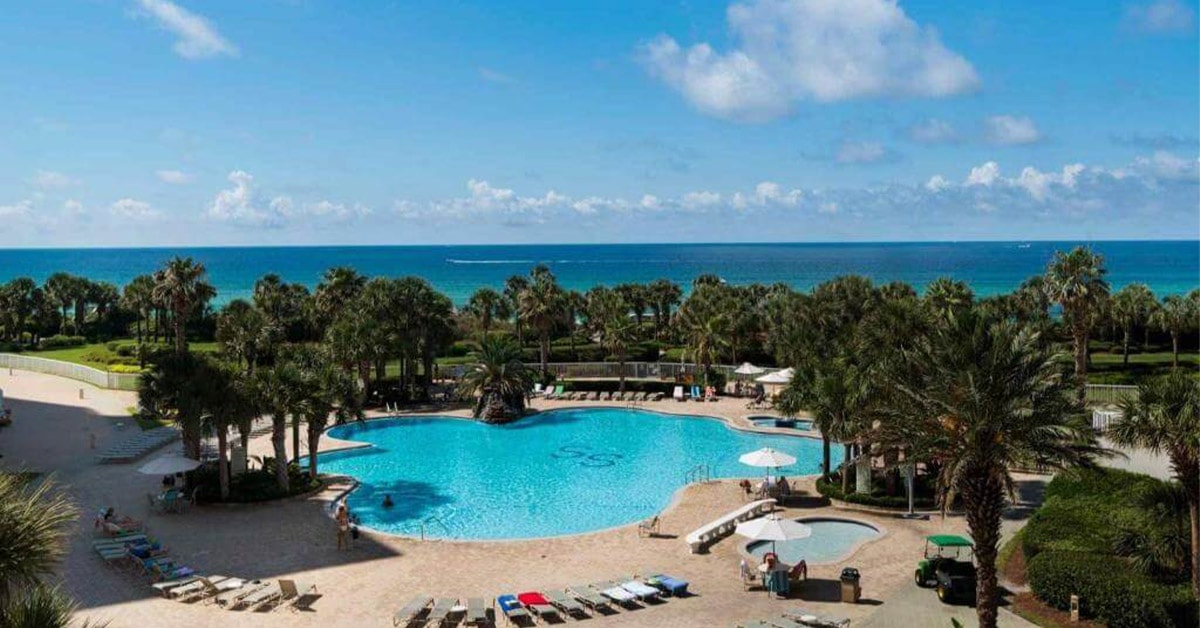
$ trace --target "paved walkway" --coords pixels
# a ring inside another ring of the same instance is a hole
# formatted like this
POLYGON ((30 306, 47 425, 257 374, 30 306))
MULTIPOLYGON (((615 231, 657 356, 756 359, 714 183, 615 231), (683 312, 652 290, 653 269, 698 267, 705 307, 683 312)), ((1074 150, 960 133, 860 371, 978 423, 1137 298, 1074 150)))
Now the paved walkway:
MULTIPOLYGON (((910 575, 926 534, 963 532, 964 522, 956 518, 911 521, 872 514, 842 512, 814 501, 787 510, 789 515, 851 516, 887 530, 883 539, 864 545, 843 562, 810 567, 811 580, 792 601, 778 601, 758 591, 745 592, 737 575, 742 543, 726 538, 705 554, 691 555, 682 539, 690 530, 744 503, 733 481, 691 485, 663 515, 663 538, 639 538, 633 526, 574 537, 515 542, 430 542, 366 533, 351 551, 337 551, 328 508, 337 487, 312 497, 252 506, 198 507, 183 515, 148 515, 146 494, 156 491, 159 478, 139 475, 135 465, 99 465, 93 462, 92 436, 98 450, 132 427, 125 409, 133 404, 133 395, 84 387, 84 400, 79 400, 80 383, 18 371, 15 376, 0 375, 17 424, 0 432, 0 464, 7 469, 27 467, 56 472, 83 511, 62 569, 65 589, 79 601, 83 618, 110 622, 110 626, 388 626, 392 612, 416 593, 452 597, 491 597, 502 592, 563 586, 618 576, 654 566, 691 582, 695 596, 595 620, 594 626, 724 626, 802 605, 818 613, 851 617, 856 625, 925 626, 932 612, 939 621, 945 609, 927 591, 914 589, 910 575), (251 578, 288 577, 317 584, 322 596, 308 613, 231 612, 204 605, 170 602, 154 596, 144 579, 107 565, 91 553, 91 513, 110 504, 120 513, 147 518, 151 533, 164 541, 172 553, 203 572, 251 578), (837 603, 837 577, 846 564, 862 569, 865 602, 854 606, 837 603)), ((728 400, 709 404, 649 403, 653 410, 721 416, 742 427, 749 425, 743 402, 728 400)))

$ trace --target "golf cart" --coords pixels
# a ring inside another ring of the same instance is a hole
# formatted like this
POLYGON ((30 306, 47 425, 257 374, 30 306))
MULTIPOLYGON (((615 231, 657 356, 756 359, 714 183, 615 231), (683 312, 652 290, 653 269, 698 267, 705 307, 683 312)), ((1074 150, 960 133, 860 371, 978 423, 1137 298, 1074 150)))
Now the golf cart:
POLYGON ((923 559, 919 563, 915 573, 915 583, 921 587, 936 587, 938 599, 944 603, 959 601, 970 603, 974 601, 976 593, 976 569, 973 559, 973 544, 966 538, 955 535, 930 535, 926 540, 923 559))

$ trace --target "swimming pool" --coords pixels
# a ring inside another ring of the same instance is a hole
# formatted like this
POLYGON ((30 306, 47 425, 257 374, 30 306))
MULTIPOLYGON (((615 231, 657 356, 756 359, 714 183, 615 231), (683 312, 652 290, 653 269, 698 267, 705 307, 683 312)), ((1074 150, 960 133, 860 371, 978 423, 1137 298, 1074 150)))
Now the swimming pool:
POLYGON ((347 498, 350 509, 366 527, 392 533, 418 536, 424 523, 426 537, 489 540, 545 537, 589 532, 623 525, 648 518, 665 508, 696 464, 710 464, 712 477, 754 477, 764 471, 738 463, 739 454, 769 446, 796 456, 798 464, 780 471, 788 476, 818 473, 822 448, 819 440, 793 436, 756 434, 728 428, 723 421, 618 408, 555 410, 534 415, 508 425, 495 426, 449 417, 389 419, 335 426, 327 433, 334 438, 370 443, 371 447, 321 454, 321 471, 353 476, 362 483, 347 498), (388 510, 380 506, 384 495, 390 494, 396 505, 388 510))
MULTIPOLYGON (((882 536, 882 531, 875 527, 861 522, 846 519, 824 518, 802 518, 797 520, 813 529, 812 535, 807 538, 776 542, 773 548, 783 563, 794 564, 803 558, 809 565, 820 563, 838 562, 847 557, 861 544, 882 536)), ((760 559, 767 552, 772 551, 772 542, 756 542, 747 543, 746 549, 750 554, 760 559)))

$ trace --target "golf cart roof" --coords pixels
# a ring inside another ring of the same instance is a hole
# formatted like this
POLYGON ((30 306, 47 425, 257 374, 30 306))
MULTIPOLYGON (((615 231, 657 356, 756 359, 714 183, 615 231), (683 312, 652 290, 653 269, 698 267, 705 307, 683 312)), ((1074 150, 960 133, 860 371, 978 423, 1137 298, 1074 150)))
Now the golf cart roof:
POLYGON ((972 547, 972 542, 962 536, 943 534, 941 535, 931 535, 926 538, 927 541, 939 547, 972 547))

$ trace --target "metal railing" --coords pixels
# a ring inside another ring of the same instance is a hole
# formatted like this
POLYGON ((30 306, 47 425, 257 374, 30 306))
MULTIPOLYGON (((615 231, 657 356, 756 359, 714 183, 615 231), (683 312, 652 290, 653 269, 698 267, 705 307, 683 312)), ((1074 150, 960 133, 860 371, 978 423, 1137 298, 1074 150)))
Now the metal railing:
POLYGON ((85 382, 100 388, 132 391, 137 390, 140 375, 131 373, 113 373, 78 364, 57 360, 7 353, 0 353, 0 368, 24 370, 63 377, 85 382))
POLYGON ((431 522, 435 522, 441 526, 448 536, 451 536, 451 530, 440 518, 435 515, 432 515, 427 517, 420 522, 420 537, 422 541, 426 540, 426 532, 427 524, 431 522))
POLYGON ((689 485, 695 483, 705 483, 711 481, 712 475, 711 465, 702 463, 691 468, 685 473, 684 484, 689 485))

